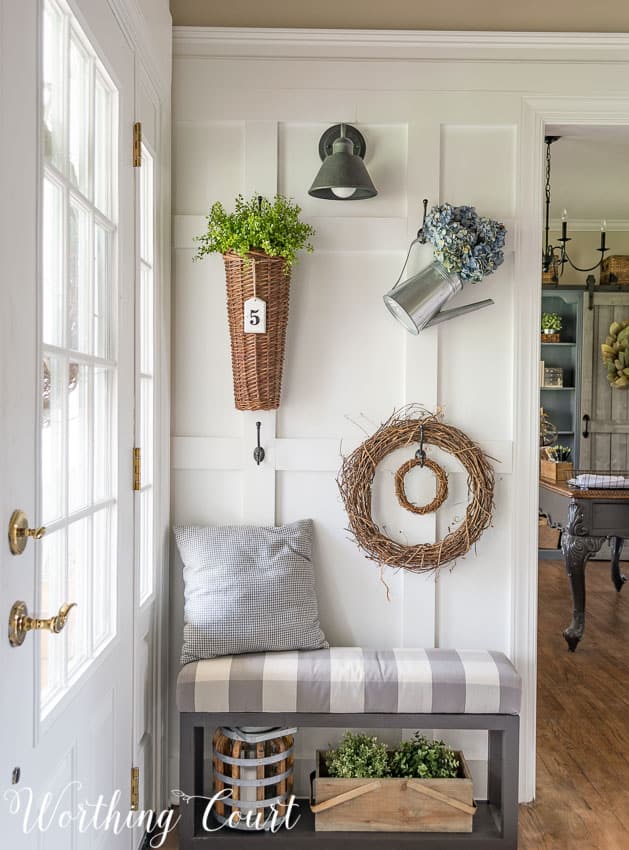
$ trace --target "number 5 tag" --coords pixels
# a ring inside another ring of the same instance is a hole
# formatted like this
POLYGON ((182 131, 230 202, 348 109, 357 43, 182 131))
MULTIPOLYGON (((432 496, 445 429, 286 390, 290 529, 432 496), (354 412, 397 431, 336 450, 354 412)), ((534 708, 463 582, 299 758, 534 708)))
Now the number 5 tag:
POLYGON ((244 333, 266 333, 266 302, 258 297, 249 299, 244 302, 244 333))

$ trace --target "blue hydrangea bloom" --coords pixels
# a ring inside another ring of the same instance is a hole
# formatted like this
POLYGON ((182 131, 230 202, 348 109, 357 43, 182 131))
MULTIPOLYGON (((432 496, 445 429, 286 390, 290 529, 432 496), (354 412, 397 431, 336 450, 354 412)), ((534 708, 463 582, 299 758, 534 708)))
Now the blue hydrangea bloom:
POLYGON ((503 224, 495 220, 479 216, 473 206, 455 206, 448 204, 432 207, 426 218, 424 229, 424 236, 433 246, 435 259, 443 264, 448 271, 458 274, 461 279, 478 282, 496 270, 503 263, 506 230, 503 224))

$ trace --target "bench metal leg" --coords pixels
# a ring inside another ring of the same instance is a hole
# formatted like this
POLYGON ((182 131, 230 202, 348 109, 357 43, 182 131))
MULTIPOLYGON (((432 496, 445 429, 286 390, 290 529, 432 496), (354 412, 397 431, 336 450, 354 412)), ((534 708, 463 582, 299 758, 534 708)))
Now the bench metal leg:
POLYGON ((505 730, 489 730, 488 767, 488 800, 498 818, 505 848, 517 848, 518 820, 519 764, 519 716, 505 717, 505 730))

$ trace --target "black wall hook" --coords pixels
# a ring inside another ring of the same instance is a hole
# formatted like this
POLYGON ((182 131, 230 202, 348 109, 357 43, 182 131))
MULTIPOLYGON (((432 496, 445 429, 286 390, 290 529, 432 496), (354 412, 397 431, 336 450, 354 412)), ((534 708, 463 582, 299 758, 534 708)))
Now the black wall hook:
POLYGON ((415 454, 416 459, 420 460, 420 468, 423 468, 426 458, 426 453, 424 449, 424 424, 422 423, 420 427, 420 447, 415 454))
POLYGON ((260 446, 260 441, 261 421, 256 422, 257 438, 257 445, 253 452, 253 456, 256 463, 258 466, 264 460, 265 456, 265 450, 260 446))

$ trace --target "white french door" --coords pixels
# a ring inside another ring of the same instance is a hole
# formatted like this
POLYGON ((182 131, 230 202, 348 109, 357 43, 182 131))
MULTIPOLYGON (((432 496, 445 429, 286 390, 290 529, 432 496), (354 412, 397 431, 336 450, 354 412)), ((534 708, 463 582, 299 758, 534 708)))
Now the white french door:
POLYGON ((21 554, 11 554, 6 543, 2 546, 0 596, 5 624, 15 603, 24 603, 13 619, 13 645, 4 636, 0 642, 0 663, 3 679, 0 719, 0 788, 3 793, 0 828, 7 847, 30 848, 130 848, 132 833, 62 816, 65 811, 76 815, 81 804, 111 799, 124 818, 129 808, 132 726, 134 515, 131 467, 134 432, 134 178, 132 160, 134 56, 109 5, 101 0, 43 0, 39 3, 2 0, 2 112, 7 122, 2 133, 2 305, 0 351, 2 357, 0 474, 0 518, 7 528, 14 509, 23 509, 33 527, 47 529, 38 539, 17 534, 18 543, 29 541, 21 554), (68 604, 76 605, 47 629, 28 630, 26 616, 52 618, 68 604))

